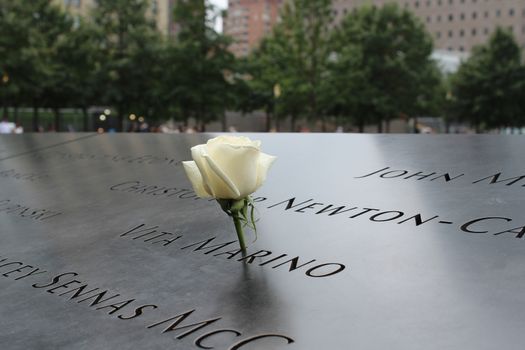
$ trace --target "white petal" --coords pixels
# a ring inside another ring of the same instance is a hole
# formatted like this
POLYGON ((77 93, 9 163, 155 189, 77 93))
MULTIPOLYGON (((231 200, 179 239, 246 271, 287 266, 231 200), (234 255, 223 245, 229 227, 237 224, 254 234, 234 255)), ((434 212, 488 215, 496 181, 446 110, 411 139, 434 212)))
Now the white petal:
POLYGON ((199 197, 204 198, 208 198, 212 195, 207 192, 204 186, 203 179, 198 167, 194 161, 183 161, 183 166, 187 176, 191 183, 194 190, 199 197))
POLYGON ((211 196, 216 197, 213 189, 210 185, 209 171, 207 163, 203 156, 207 154, 205 144, 203 144, 192 147, 191 150, 192 157, 196 164, 199 170, 203 180, 203 186, 205 189, 211 196))
POLYGON ((214 160, 208 155, 206 155, 205 158, 212 172, 210 176, 214 184, 215 198, 227 199, 240 198, 240 193, 236 186, 228 176, 214 160))
POLYGON ((239 146, 227 144, 215 144, 208 146, 208 154, 218 168, 222 171, 225 182, 229 181, 234 185, 237 190, 238 194, 237 198, 244 198, 255 191, 257 183, 257 167, 260 151, 256 148, 252 146, 239 146))
POLYGON ((276 159, 278 158, 264 153, 260 153, 260 154, 257 167, 257 185, 256 187, 258 188, 263 184, 266 179, 268 170, 276 159))
POLYGON ((198 167, 203 177, 204 186, 208 193, 209 193, 215 198, 230 199, 235 198, 239 198, 239 192, 235 186, 230 180, 226 174, 221 170, 221 166, 216 164, 212 159, 210 162, 207 144, 191 147, 192 156, 198 167))
POLYGON ((224 144, 236 146, 250 146, 255 147, 259 149, 261 142, 259 141, 253 141, 247 137, 243 136, 238 136, 222 135, 211 139, 207 141, 207 146, 214 146, 218 144, 224 144))

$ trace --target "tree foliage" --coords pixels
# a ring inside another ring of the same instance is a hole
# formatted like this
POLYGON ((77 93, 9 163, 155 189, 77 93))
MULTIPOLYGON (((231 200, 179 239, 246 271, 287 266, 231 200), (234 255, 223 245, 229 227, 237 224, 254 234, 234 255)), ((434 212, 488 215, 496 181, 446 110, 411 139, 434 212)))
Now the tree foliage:
POLYGON ((421 22, 410 12, 394 4, 388 4, 382 7, 362 7, 347 16, 333 34, 333 45, 335 54, 330 78, 334 96, 332 106, 334 113, 351 116, 361 131, 366 123, 376 122, 381 126, 383 121, 388 121, 393 117, 416 115, 427 112, 432 109, 433 99, 440 86, 440 74, 435 64, 430 57, 432 50, 432 41, 421 22))
POLYGON ((331 0, 295 0, 284 3, 281 13, 281 21, 275 26, 271 35, 262 42, 259 48, 251 55, 253 80, 251 84, 257 101, 268 111, 275 108, 274 104, 278 102, 277 115, 291 115, 293 120, 300 115, 305 115, 311 119, 324 117, 322 98, 325 77, 327 73, 327 65, 330 52, 329 42, 330 34, 330 25, 332 21, 331 0), (282 92, 278 99, 273 93, 273 88, 278 84, 282 92))
POLYGON ((226 37, 216 32, 213 26, 212 18, 206 15, 213 12, 209 5, 203 0, 178 1, 175 10, 175 21, 179 27, 175 50, 174 64, 179 68, 171 83, 176 86, 172 96, 177 100, 179 108, 179 118, 186 120, 192 116, 203 127, 205 123, 216 119, 224 114, 226 109, 235 103, 231 94, 235 80, 235 74, 234 57, 227 49, 230 42, 226 37))
POLYGON ((459 71, 451 78, 452 90, 452 113, 461 120, 469 122, 479 131, 482 127, 487 128, 492 128, 512 126, 523 126, 525 122, 525 103, 522 97, 525 92, 525 71, 521 61, 521 50, 511 32, 498 28, 491 37, 487 44, 475 48, 470 58, 460 66, 459 71))
POLYGON ((345 15, 339 25, 333 25, 332 0, 292 0, 283 2, 279 19, 271 32, 247 58, 235 58, 228 49, 232 40, 214 30, 212 9, 206 0, 177 1, 173 15, 178 28, 176 38, 164 36, 156 29, 152 19, 149 0, 97 0, 92 15, 80 19, 67 13, 52 0, 13 1, 0 0, 0 96, 5 113, 8 107, 34 107, 33 129, 41 127, 39 108, 52 109, 55 116, 54 129, 62 130, 60 111, 64 106, 84 110, 84 128, 89 127, 87 110, 93 106, 109 106, 118 117, 113 127, 122 129, 129 114, 141 115, 151 120, 177 119, 186 123, 192 117, 202 129, 206 123, 224 117, 226 110, 254 111, 263 109, 278 128, 283 117, 291 117, 293 130, 297 119, 321 120, 324 127, 327 120, 350 121, 361 130, 368 124, 387 125, 392 118, 445 114, 470 123, 478 129, 524 125, 525 69, 522 64, 521 51, 511 33, 498 29, 487 44, 474 49, 472 55, 445 84, 435 63, 430 57, 433 47, 432 41, 424 26, 412 13, 394 4, 379 7, 363 6, 345 15))

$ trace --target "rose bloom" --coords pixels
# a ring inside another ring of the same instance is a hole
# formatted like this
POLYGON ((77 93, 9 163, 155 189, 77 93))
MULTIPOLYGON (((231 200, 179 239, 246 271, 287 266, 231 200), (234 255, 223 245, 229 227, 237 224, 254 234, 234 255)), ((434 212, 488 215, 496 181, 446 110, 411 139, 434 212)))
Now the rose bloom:
POLYGON ((276 157, 260 152, 261 141, 251 141, 248 137, 228 136, 220 136, 209 140, 204 144, 198 145, 191 148, 193 161, 184 161, 183 165, 187 175, 197 195, 202 198, 233 199, 239 199, 244 198, 257 190, 265 180, 269 169, 276 157))

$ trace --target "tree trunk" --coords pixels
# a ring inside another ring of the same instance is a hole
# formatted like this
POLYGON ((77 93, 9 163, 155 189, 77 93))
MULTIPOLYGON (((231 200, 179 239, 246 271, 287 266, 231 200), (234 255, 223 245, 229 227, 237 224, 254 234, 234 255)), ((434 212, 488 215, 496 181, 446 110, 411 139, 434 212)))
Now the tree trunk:
POLYGON ((475 133, 478 134, 480 133, 480 125, 479 123, 475 123, 475 133))
POLYGON ((60 132, 61 125, 61 121, 60 110, 59 108, 55 108, 53 109, 54 113, 54 126, 55 132, 60 132))
POLYGON ((377 132, 379 133, 383 133, 383 121, 384 120, 380 119, 377 124, 377 132))
POLYGON ((364 122, 361 118, 358 122, 358 129, 359 133, 363 133, 364 131, 364 122))
POLYGON ((33 127, 33 131, 35 132, 39 132, 39 110, 37 105, 35 104, 34 103, 33 110, 33 122, 32 120, 33 127))
POLYGON ((221 127, 223 132, 226 132, 227 130, 227 125, 226 114, 223 112, 221 116, 221 127))
POLYGON ((326 132, 326 116, 323 114, 321 118, 321 124, 322 132, 326 132))
POLYGON ((450 122, 449 118, 445 118, 445 133, 448 134, 450 133, 450 122))
POLYGON ((266 131, 269 132, 271 128, 271 115, 267 110, 266 112, 266 131))
POLYGON ((296 128, 296 116, 297 115, 293 114, 291 116, 291 130, 292 132, 296 132, 297 131, 296 128))
POLYGON ((19 124, 18 106, 15 106, 14 109, 14 122, 17 124, 19 124))
POLYGON ((119 111, 117 118, 117 131, 122 132, 124 131, 124 120, 123 113, 119 111))
POLYGON ((417 116, 413 118, 414 123, 413 128, 413 132, 415 133, 419 133, 418 126, 418 120, 417 116))
POLYGON ((391 120, 389 119, 388 118, 385 122, 385 131, 386 133, 390 133, 390 124, 391 120))
POLYGON ((88 112, 86 107, 84 107, 82 108, 83 120, 83 130, 84 132, 88 132, 89 126, 89 119, 88 112))

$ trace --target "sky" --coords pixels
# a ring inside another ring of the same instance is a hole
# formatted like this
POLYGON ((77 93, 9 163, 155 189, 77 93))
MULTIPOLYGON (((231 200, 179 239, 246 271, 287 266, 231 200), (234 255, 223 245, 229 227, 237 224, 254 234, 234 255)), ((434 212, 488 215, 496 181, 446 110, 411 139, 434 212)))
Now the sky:
MULTIPOLYGON (((227 4, 228 0, 209 0, 210 3, 216 7, 222 10, 227 8, 227 4)), ((222 18, 219 18, 216 23, 215 25, 215 29, 220 32, 222 32, 222 18)))
POLYGON ((225 9, 227 6, 227 0, 209 0, 211 4, 212 4, 222 9, 225 9))

